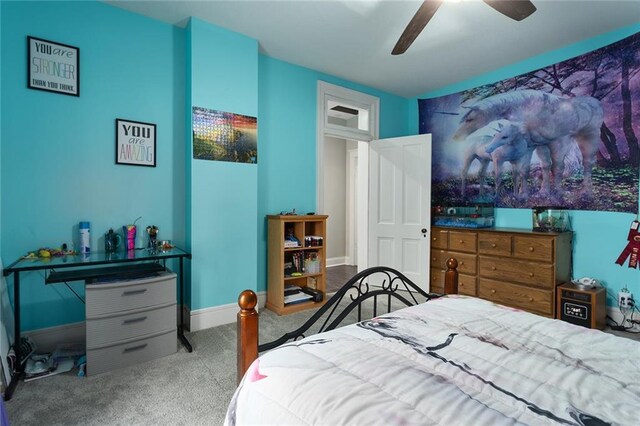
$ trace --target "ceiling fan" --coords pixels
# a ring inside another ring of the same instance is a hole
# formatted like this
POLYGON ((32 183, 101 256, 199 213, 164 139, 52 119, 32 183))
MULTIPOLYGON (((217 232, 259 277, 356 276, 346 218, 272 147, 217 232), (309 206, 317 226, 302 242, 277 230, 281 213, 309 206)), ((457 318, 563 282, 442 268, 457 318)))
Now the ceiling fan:
MULTIPOLYGON (((391 55, 400 55, 406 51, 421 32, 434 15, 444 0, 425 0, 411 20, 400 37, 393 50, 391 55)), ((521 21, 536 11, 536 7, 528 0, 482 0, 488 5, 497 11, 508 17, 517 21, 521 21)))

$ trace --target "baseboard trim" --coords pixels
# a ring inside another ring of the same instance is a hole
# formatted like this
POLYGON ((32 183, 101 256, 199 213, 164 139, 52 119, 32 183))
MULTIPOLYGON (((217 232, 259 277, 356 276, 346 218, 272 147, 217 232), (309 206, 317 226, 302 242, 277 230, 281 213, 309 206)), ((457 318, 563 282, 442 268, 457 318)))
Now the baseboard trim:
POLYGON ((63 343, 76 343, 85 344, 86 340, 86 326, 84 321, 62 325, 39 329, 21 333, 22 336, 31 338, 34 342, 36 346, 36 352, 42 353, 55 351, 56 346, 63 343))
MULTIPOLYGON (((86 326, 84 321, 23 332, 21 336, 31 338, 37 346, 37 352, 52 352, 60 343, 78 343, 85 344, 86 340, 86 326)), ((190 311, 187 305, 184 306, 184 318, 186 328, 191 331, 197 331, 216 326, 235 322, 239 307, 236 302, 230 304, 190 311)), ((258 298, 258 310, 264 308, 266 301, 266 292, 257 292, 258 298)), ((180 307, 177 307, 178 323, 179 321, 180 307)))
POLYGON ((349 259, 345 256, 346 257, 340 257, 328 258, 326 262, 326 267, 330 267, 344 265, 348 264, 347 260, 349 259))
MULTIPOLYGON (((239 309, 237 303, 228 304, 190 311, 189 320, 190 325, 189 329, 191 332, 198 331, 213 327, 236 322, 237 313, 239 309)), ((266 301, 266 292, 257 292, 258 300, 258 310, 264 308, 266 301)))

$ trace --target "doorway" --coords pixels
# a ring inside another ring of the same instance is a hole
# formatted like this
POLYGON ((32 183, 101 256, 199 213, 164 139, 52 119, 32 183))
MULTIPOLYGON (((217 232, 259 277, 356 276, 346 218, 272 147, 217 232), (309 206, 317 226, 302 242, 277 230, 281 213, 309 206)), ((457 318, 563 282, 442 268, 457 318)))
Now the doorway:
POLYGON ((367 246, 368 242, 368 158, 369 142, 377 138, 379 102, 378 98, 348 89, 318 81, 317 146, 317 212, 328 215, 327 226, 327 268, 356 264, 358 271, 366 269, 368 258, 367 246))

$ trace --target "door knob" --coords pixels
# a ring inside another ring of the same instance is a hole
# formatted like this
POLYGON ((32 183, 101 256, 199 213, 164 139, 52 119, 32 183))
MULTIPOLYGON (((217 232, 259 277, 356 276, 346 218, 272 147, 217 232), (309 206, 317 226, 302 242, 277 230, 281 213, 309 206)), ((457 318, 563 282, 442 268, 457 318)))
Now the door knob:
POLYGON ((427 233, 427 229, 426 228, 422 228, 421 231, 424 235, 425 234, 427 233))

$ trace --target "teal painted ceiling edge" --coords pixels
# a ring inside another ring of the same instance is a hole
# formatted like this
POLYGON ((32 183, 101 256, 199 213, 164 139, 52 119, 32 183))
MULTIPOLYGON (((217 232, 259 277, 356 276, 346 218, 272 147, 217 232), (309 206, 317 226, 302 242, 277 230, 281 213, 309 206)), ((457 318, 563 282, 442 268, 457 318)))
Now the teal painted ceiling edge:
POLYGON ((528 58, 524 60, 478 76, 438 89, 416 97, 416 99, 425 99, 443 96, 499 81, 508 78, 526 73, 588 52, 618 41, 635 33, 640 31, 640 22, 629 26, 621 28, 590 38, 547 52, 528 58))

